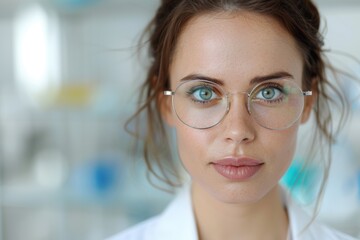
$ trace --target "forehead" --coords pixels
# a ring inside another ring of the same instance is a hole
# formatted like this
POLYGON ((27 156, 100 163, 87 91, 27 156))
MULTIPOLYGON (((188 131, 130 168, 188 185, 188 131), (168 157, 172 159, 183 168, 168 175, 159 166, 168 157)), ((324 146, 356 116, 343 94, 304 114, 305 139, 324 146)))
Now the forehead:
POLYGON ((244 83, 253 78, 258 76, 270 74, 274 72, 288 72, 301 82, 303 63, 301 54, 293 37, 273 18, 253 13, 239 11, 235 13, 209 13, 198 16, 189 21, 178 39, 170 69, 171 85, 176 84, 180 79, 189 74, 202 74, 221 79, 229 84, 234 81, 244 83))

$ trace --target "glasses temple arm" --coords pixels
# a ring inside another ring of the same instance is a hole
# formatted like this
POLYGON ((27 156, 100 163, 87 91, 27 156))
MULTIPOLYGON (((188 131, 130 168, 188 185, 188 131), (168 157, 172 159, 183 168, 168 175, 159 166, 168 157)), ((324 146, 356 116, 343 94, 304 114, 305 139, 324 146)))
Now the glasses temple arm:
POLYGON ((312 95, 312 91, 304 91, 303 94, 303 96, 311 96, 312 95))
POLYGON ((175 92, 171 91, 165 91, 162 93, 166 96, 171 96, 175 94, 175 92))

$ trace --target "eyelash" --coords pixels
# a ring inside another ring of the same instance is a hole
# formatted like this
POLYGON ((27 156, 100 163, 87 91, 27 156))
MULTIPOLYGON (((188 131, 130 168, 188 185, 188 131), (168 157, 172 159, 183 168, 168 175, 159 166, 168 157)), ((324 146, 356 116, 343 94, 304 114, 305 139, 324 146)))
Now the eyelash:
POLYGON ((260 101, 268 103, 278 103, 282 101, 283 101, 284 97, 283 98, 284 90, 282 85, 272 82, 269 83, 265 83, 264 85, 261 85, 261 89, 255 93, 258 93, 267 88, 275 88, 281 92, 281 97, 273 100, 266 100, 254 98, 258 101, 260 101))
POLYGON ((207 104, 210 102, 214 100, 215 99, 207 100, 198 100, 193 97, 192 97, 194 93, 198 90, 202 88, 206 88, 210 90, 216 94, 219 95, 216 90, 215 88, 210 85, 206 84, 201 85, 197 86, 196 86, 192 88, 186 92, 187 97, 190 97, 191 101, 196 102, 194 103, 207 104))
MULTIPOLYGON (((196 102, 194 103, 206 104, 214 100, 213 99, 205 101, 206 100, 198 100, 191 96, 198 90, 202 88, 206 88, 210 90, 216 94, 219 95, 216 90, 217 89, 212 86, 207 84, 202 84, 204 85, 195 86, 186 92, 187 97, 190 97, 191 101, 196 102)), ((260 90, 256 92, 256 94, 267 88, 275 88, 281 92, 282 96, 279 98, 272 100, 266 100, 255 98, 258 101, 260 101, 268 103, 277 103, 283 101, 284 98, 283 97, 284 90, 282 85, 272 82, 268 82, 270 83, 265 83, 262 85, 260 90)))

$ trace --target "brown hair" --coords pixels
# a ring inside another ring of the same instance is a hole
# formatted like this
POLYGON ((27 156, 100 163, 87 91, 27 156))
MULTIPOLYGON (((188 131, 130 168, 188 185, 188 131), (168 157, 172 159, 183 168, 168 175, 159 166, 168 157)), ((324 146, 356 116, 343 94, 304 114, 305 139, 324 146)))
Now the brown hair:
MULTIPOLYGON (((137 124, 134 132, 139 138, 140 130, 145 132, 142 136, 143 143, 142 148, 145 161, 150 173, 172 186, 179 185, 175 164, 173 160, 165 127, 161 118, 158 95, 169 88, 169 68, 177 41, 184 28, 190 19, 200 14, 215 12, 235 12, 241 10, 266 15, 274 18, 293 36, 301 51, 304 59, 303 80, 303 88, 311 89, 317 93, 317 97, 314 109, 316 124, 314 142, 322 142, 329 147, 328 156, 325 166, 325 172, 321 188, 325 184, 331 160, 330 153, 336 131, 333 127, 332 115, 330 110, 334 104, 341 110, 341 116, 346 116, 347 106, 346 101, 341 92, 330 82, 325 73, 326 67, 323 46, 323 38, 319 31, 320 25, 320 16, 316 6, 309 0, 162 0, 161 5, 146 30, 144 36, 148 36, 150 64, 145 81, 141 88, 139 109, 129 121, 136 119, 137 124), (142 123, 139 119, 141 113, 146 113, 146 128, 140 128, 142 123)), ((335 70, 329 66, 329 70, 335 70)))

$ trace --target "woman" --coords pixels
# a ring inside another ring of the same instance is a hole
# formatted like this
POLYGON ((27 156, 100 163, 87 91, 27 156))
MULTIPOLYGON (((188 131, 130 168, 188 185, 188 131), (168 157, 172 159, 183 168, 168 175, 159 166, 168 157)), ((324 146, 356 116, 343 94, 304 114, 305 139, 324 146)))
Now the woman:
POLYGON ((175 130, 178 154, 183 166, 191 178, 191 183, 162 214, 136 226, 110 239, 188 240, 251 239, 283 240, 292 239, 348 239, 352 238, 320 224, 302 212, 279 186, 279 181, 291 163, 294 155, 299 126, 308 120, 313 108, 317 125, 317 131, 331 143, 333 137, 328 120, 331 99, 328 90, 331 85, 326 78, 322 52, 322 40, 319 30, 319 12, 310 0, 163 0, 154 19, 149 26, 151 63, 142 91, 142 99, 146 101, 137 114, 146 109, 148 122, 144 148, 145 159, 150 171, 155 173, 152 160, 159 164, 165 179, 171 183, 169 173, 162 164, 170 161, 171 149, 163 147, 167 141, 163 121, 175 130))

